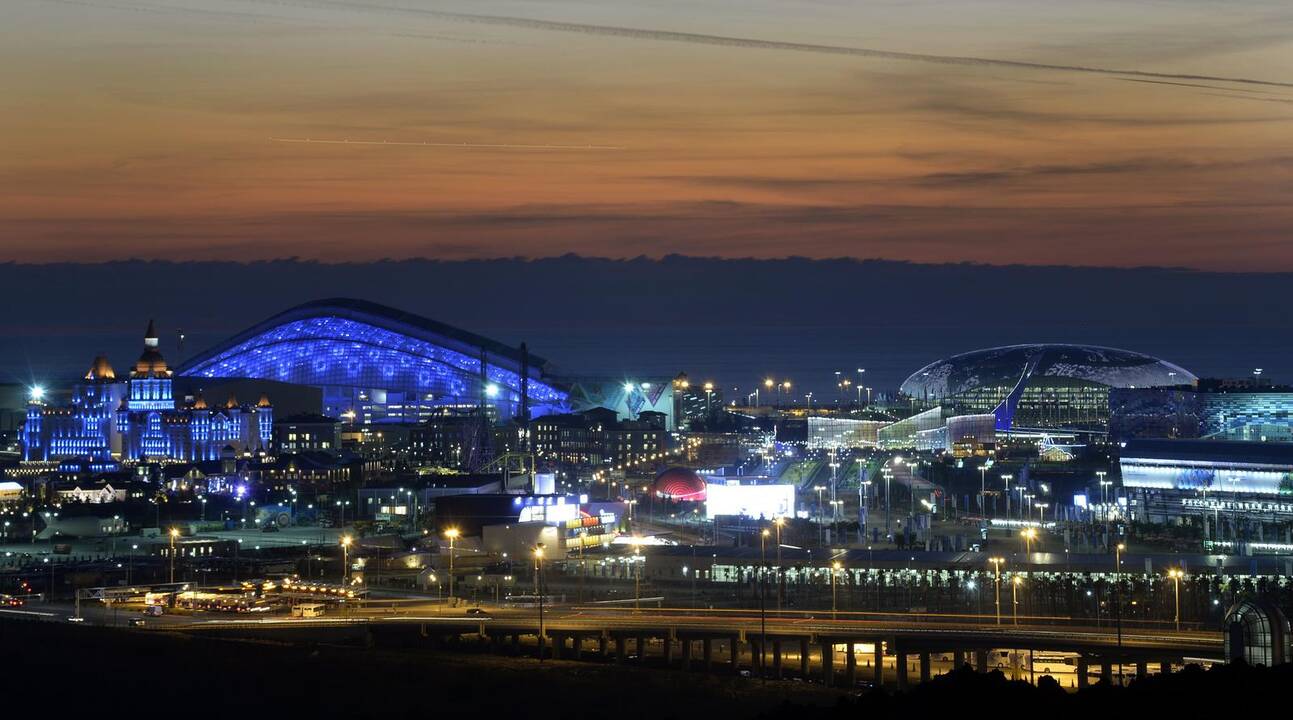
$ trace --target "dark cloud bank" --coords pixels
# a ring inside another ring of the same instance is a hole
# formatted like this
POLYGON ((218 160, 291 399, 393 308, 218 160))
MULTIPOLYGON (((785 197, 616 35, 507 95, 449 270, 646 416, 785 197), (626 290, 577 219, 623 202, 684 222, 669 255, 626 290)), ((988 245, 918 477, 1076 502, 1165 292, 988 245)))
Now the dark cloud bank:
POLYGON ((610 260, 568 256, 535 260, 513 259, 443 262, 425 260, 333 265, 292 260, 248 263, 122 261, 102 264, 0 264, 0 284, 11 302, 0 324, 0 381, 60 380, 80 372, 95 352, 106 351, 119 366, 133 360, 144 324, 155 317, 168 336, 162 342, 172 358, 192 353, 299 301, 336 296, 358 297, 395 306, 510 342, 525 340, 537 352, 572 371, 628 375, 685 371, 746 387, 766 374, 791 377, 803 388, 829 394, 833 371, 865 367, 877 387, 895 386, 905 374, 940 356, 991 345, 1033 341, 1072 341, 1120 346, 1162 356, 1203 375, 1243 375, 1260 366, 1277 379, 1293 379, 1291 321, 1284 301, 1291 274, 1216 273, 1164 268, 1125 269, 918 264, 884 261, 782 259, 748 260, 685 258, 610 260), (189 337, 182 352, 176 347, 175 328, 183 328, 189 337))

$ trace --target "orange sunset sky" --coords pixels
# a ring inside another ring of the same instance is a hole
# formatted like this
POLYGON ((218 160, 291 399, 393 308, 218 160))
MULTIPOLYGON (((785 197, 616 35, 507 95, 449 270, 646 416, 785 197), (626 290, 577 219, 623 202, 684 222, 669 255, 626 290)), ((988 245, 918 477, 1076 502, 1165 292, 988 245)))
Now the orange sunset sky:
POLYGON ((1293 270, 1293 4, 1283 0, 1065 0, 698 0, 330 1, 316 0, 6 0, 0 17, 0 243, 4 259, 31 262, 140 258, 249 260, 293 256, 329 261, 560 255, 853 256, 940 262, 1179 266, 1226 270, 1293 270))

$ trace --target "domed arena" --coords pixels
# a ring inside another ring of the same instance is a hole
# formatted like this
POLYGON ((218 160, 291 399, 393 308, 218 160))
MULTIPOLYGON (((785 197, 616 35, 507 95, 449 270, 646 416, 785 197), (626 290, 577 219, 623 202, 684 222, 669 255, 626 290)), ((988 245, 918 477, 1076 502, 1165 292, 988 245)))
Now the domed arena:
POLYGON ((1113 388, 1134 388, 1196 385, 1198 377, 1177 365, 1139 352, 1096 346, 1068 344, 1024 344, 977 350, 931 363, 909 376, 900 388, 903 394, 930 405, 941 405, 954 414, 994 413, 998 419, 998 430, 1016 427, 1097 429, 1107 424, 1109 391, 1113 388))
POLYGON ((679 467, 664 470, 652 484, 651 491, 654 496, 661 499, 684 502, 702 502, 706 500, 706 485, 703 479, 691 469, 679 467))

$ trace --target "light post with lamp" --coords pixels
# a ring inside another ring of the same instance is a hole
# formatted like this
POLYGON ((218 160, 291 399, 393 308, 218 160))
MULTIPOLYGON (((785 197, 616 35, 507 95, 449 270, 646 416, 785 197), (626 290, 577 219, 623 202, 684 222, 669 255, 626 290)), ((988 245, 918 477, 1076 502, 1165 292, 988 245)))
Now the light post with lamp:
POLYGON ((538 638, 538 649, 539 661, 543 662, 546 649, 546 630, 544 620, 544 589, 542 581, 542 575, 544 552, 544 544, 540 543, 533 546, 533 553, 535 561, 535 573, 538 598, 539 627, 538 638))
POLYGON ((776 608, 779 613, 782 608, 782 556, 781 547, 782 543, 781 538, 782 527, 785 521, 783 517, 778 517, 774 519, 774 525, 776 529, 776 559, 777 565, 775 573, 775 580, 777 588, 776 593, 776 608))
POLYGON ((1000 591, 1000 577, 1001 565, 1004 561, 1004 558, 998 557, 993 557, 988 560, 994 565, 995 573, 995 596, 996 622, 997 626, 1001 624, 1000 591))
POLYGON ((1010 481, 1014 478, 1013 474, 1006 473, 1000 476, 1003 480, 1005 484, 1006 512, 1006 518, 1008 521, 1011 517, 1010 484, 1010 481))
POLYGON ((634 536, 631 546, 633 549, 633 554, 632 558, 635 593, 634 600, 634 609, 635 613, 640 611, 640 582, 641 576, 639 562, 639 556, 641 552, 641 538, 634 536))
MULTIPOLYGON (((1120 655, 1122 650, 1121 605, 1121 553, 1126 549, 1126 545, 1122 543, 1118 543, 1115 548, 1115 616, 1117 639, 1117 644, 1120 655)), ((1120 662, 1119 669, 1119 680, 1121 686, 1122 678, 1122 667, 1120 662)))
POLYGON ((176 539, 179 535, 179 530, 176 528, 171 528, 169 532, 170 547, 169 550, 170 559, 169 576, 169 582, 174 585, 175 579, 175 563, 176 547, 175 543, 176 539))
POLYGON ((1026 558, 1031 558, 1031 543, 1037 536, 1037 529, 1029 527, 1021 531, 1021 536, 1025 542, 1026 554, 1026 558))
POLYGON ((1180 581, 1184 574, 1183 570, 1178 568, 1174 568, 1168 571, 1169 577, 1174 581, 1175 601, 1175 617, 1174 622, 1176 632, 1180 632, 1180 581))
POLYGON ((763 670, 766 656, 766 585, 767 567, 766 542, 771 532, 765 527, 760 534, 761 546, 761 564, 760 603, 760 641, 758 667, 761 678, 766 682, 766 674, 763 670))
POLYGON ((842 565, 839 561, 835 561, 832 565, 831 570, 832 611, 832 620, 835 620, 837 616, 837 591, 836 576, 842 565))
POLYGON ((349 573, 348 550, 353 541, 349 535, 345 535, 341 539, 340 543, 343 550, 343 572, 342 583, 343 587, 349 584, 349 573))
POLYGON ((1018 574, 1011 577, 1012 591, 1013 617, 1013 623, 1016 627, 1018 624, 1018 607, 1017 590, 1020 584, 1022 584, 1023 580, 1018 574))
POLYGON ((455 579, 454 562, 454 556, 455 542, 461 532, 456 528, 450 528, 445 531, 445 535, 449 540, 449 574, 448 601, 451 606, 454 605, 454 583, 455 579))

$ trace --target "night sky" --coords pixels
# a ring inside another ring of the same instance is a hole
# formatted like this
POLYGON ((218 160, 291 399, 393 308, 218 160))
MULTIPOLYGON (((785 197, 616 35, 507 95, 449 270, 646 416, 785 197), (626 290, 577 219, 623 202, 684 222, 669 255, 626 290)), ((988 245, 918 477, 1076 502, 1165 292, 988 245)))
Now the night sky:
POLYGON ((426 0, 5 0, 0 25, 0 239, 5 259, 22 262, 99 261, 125 258, 251 260, 294 256, 331 262, 421 257, 447 259, 556 255, 877 258, 931 262, 1186 267, 1210 270, 1293 271, 1293 5, 1285 0, 1068 0, 910 0, 537 0, 445 2, 426 0))

